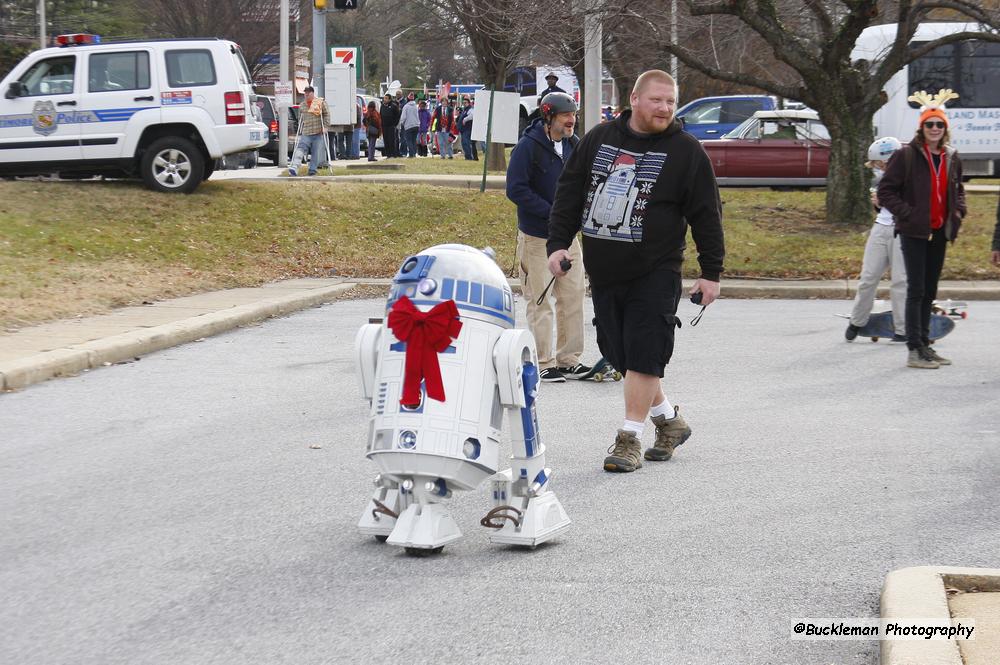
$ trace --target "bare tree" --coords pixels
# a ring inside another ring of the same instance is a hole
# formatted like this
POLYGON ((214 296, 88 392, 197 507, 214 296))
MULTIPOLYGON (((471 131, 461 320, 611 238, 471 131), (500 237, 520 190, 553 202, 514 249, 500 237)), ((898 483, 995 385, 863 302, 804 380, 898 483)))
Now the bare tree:
POLYGON ((975 0, 682 0, 689 18, 702 21, 703 39, 671 43, 669 31, 669 3, 664 0, 632 0, 621 5, 621 12, 631 17, 664 53, 674 53, 686 65, 720 80, 752 86, 780 96, 799 100, 816 109, 832 138, 826 205, 827 220, 856 223, 867 223, 870 213, 867 191, 867 175, 863 165, 866 147, 872 139, 872 115, 884 103, 883 86, 905 64, 942 45, 975 38, 1000 42, 998 12, 975 0), (853 48, 863 29, 882 21, 898 23, 897 38, 883 58, 875 63, 850 59, 853 48), (949 19, 976 22, 986 32, 956 33, 911 49, 909 45, 918 25, 943 8, 949 10, 949 19), (719 53, 737 39, 749 39, 752 57, 741 59, 741 68, 728 67, 719 53), (773 55, 774 60, 753 57, 753 52, 773 55))
POLYGON ((148 0, 139 4, 138 10, 147 23, 146 34, 173 37, 218 37, 232 40, 240 45, 252 74, 258 68, 264 55, 277 51, 279 46, 279 23, 280 5, 279 0, 148 0))
MULTIPOLYGON (((529 3, 524 0, 419 0, 430 10, 436 13, 442 22, 454 21, 466 34, 475 57, 482 82, 488 87, 503 90, 507 75, 514 67, 537 31, 546 27, 537 18, 537 3, 529 3)), ((488 150, 488 168, 494 170, 506 170, 505 154, 502 145, 491 143, 488 150)))

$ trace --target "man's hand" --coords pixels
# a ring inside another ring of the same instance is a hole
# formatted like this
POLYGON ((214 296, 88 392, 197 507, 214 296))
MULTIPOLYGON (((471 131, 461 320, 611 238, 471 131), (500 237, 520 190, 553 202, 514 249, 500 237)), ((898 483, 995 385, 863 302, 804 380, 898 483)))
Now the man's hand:
POLYGON ((991 259, 994 266, 1000 267, 1000 250, 994 250, 991 254, 991 259))
POLYGON ((548 258, 548 266, 551 274, 557 277, 563 276, 567 274, 560 265, 561 260, 565 260, 570 261, 571 259, 569 252, 563 248, 552 253, 548 258))
MULTIPOLYGON (((720 282, 711 281, 703 278, 699 278, 695 282, 688 295, 692 295, 699 292, 702 293, 702 300, 701 304, 705 306, 709 305, 718 298, 720 291, 720 282)), ((550 256, 550 270, 552 264, 550 256)))

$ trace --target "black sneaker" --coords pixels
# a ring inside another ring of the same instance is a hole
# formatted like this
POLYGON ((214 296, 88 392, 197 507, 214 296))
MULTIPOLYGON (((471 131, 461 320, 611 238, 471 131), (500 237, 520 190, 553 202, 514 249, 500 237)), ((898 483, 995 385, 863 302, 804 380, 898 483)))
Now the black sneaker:
POLYGON ((551 367, 542 370, 539 375, 541 381, 549 383, 565 382, 566 378, 556 367, 551 367))
POLYGON ((577 379, 591 371, 592 368, 581 363, 579 363, 571 367, 557 367, 558 371, 564 375, 567 379, 577 379))
POLYGON ((848 342, 852 342, 857 337, 858 333, 861 329, 861 327, 849 323, 847 328, 845 332, 845 338, 848 342))
POLYGON ((906 335, 894 334, 890 341, 894 343, 905 343, 907 340, 906 335))

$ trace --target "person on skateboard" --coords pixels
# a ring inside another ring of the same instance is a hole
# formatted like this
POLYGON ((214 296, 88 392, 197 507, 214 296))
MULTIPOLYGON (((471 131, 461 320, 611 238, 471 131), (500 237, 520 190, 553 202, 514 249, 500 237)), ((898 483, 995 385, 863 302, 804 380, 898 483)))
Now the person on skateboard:
POLYGON ((845 335, 846 341, 851 342, 858 336, 858 332, 868 323, 879 282, 888 267, 890 271, 891 286, 890 295, 894 333, 891 339, 895 342, 905 342, 906 273, 899 242, 895 235, 893 214, 879 205, 875 190, 883 175, 887 160, 902 147, 900 141, 893 137, 884 137, 875 140, 868 148, 868 161, 864 164, 873 171, 874 180, 871 194, 872 202, 878 211, 875 221, 869 233, 864 252, 862 268, 852 311, 845 335))

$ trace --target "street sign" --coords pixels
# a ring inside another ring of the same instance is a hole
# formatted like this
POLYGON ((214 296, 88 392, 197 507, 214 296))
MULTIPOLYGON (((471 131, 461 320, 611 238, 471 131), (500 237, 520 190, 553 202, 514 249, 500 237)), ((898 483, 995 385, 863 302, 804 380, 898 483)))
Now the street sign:
POLYGON ((292 97, 292 89, 293 87, 291 82, 275 82, 274 86, 275 100, 279 106, 287 107, 292 106, 293 102, 292 97))

